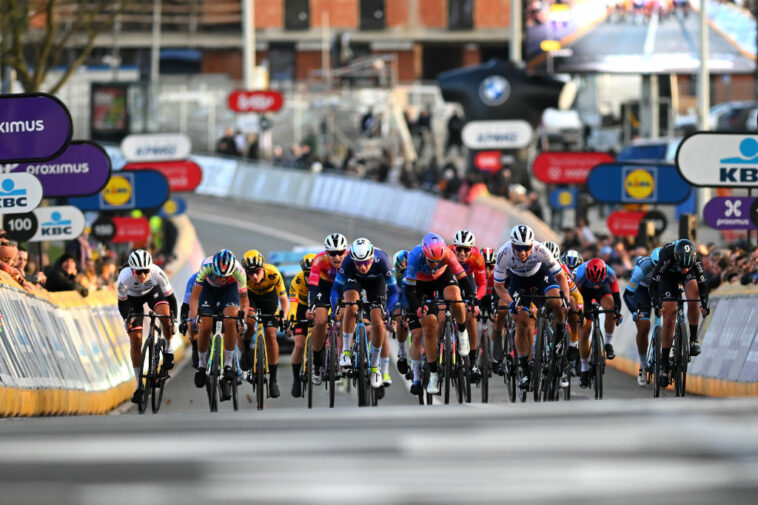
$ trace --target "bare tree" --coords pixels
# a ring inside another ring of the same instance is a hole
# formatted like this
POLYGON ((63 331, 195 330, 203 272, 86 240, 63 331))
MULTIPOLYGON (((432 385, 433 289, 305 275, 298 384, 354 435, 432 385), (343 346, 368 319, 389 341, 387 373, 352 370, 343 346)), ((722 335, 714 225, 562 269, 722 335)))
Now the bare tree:
POLYGON ((0 0, 0 67, 13 68, 25 92, 38 92, 50 70, 63 65, 65 70, 46 92, 56 93, 75 70, 85 62, 91 53, 97 37, 112 26, 114 19, 132 0, 0 0), (73 61, 63 61, 67 50, 72 50, 73 61))

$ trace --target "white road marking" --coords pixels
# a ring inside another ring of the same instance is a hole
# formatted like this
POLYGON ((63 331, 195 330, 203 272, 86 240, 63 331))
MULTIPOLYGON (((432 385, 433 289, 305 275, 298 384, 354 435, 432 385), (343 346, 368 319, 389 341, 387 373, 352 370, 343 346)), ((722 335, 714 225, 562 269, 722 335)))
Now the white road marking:
POLYGON ((658 25, 658 14, 653 12, 648 28, 645 39, 643 53, 648 56, 652 55, 654 49, 655 39, 656 34, 658 25))
POLYGON ((272 237, 287 241, 297 246, 305 246, 321 240, 309 239, 305 237, 260 224, 245 221, 231 217, 209 214, 207 212, 199 213, 195 211, 188 211, 188 215, 195 220, 218 224, 263 234, 272 237))

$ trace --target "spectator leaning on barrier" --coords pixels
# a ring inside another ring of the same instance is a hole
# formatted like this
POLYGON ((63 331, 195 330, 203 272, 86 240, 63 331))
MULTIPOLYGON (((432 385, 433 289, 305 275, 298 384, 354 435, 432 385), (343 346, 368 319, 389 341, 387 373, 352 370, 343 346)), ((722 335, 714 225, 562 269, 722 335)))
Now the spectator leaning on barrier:
POLYGON ((116 287, 116 276, 117 270, 115 260, 109 257, 105 257, 100 260, 98 279, 97 277, 97 289, 108 289, 116 287))
POLYGON ((72 255, 64 253, 58 261, 48 269, 47 276, 46 289, 51 292, 62 291, 69 291, 76 290, 83 296, 87 296, 89 290, 79 284, 76 279, 77 273, 77 267, 75 259, 72 255))
POLYGON ((29 263, 28 258, 29 257, 28 252, 25 248, 19 246, 16 262, 16 266, 24 275, 27 282, 39 285, 44 285, 46 278, 43 272, 35 272, 36 268, 36 264, 32 263, 29 263))
POLYGON ((29 289, 29 284, 27 283, 23 274, 16 266, 16 258, 18 251, 17 247, 15 244, 8 242, 7 245, 0 246, 0 269, 8 273, 23 289, 29 289))

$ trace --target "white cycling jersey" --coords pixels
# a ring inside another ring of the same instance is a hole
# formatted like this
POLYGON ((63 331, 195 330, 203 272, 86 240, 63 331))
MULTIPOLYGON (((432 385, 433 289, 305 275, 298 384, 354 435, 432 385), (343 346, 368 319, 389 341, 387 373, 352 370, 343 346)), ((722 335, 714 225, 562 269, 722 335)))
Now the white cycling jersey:
POLYGON ((497 256, 494 274, 494 282, 504 282, 511 274, 523 277, 530 277, 536 274, 542 265, 545 265, 551 274, 555 275, 559 273, 561 269, 560 265, 555 259, 547 248, 540 242, 534 241, 532 249, 526 261, 522 262, 516 255, 512 247, 511 241, 507 241, 498 251, 497 256))
POLYGON ((166 296, 173 294, 173 288, 164 271, 154 263, 149 266, 150 274, 145 282, 141 283, 134 277, 131 267, 127 267, 123 268, 118 277, 117 286, 118 299, 124 301, 131 297, 140 297, 145 295, 151 291, 155 286, 159 286, 162 292, 166 296))

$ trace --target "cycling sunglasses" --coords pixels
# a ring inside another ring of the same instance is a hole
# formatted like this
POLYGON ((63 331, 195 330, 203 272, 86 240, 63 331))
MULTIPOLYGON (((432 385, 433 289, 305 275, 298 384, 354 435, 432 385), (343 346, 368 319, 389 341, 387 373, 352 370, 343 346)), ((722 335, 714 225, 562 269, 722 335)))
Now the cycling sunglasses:
POLYGON ((519 252, 527 252, 531 250, 532 246, 530 245, 513 245, 513 247, 514 251, 519 252))
POLYGON ((365 267, 369 266, 373 263, 373 259, 367 259, 369 260, 359 261, 353 261, 355 265, 361 267, 365 267))
POLYGON ((339 251, 327 251, 327 254, 332 257, 336 257, 341 256, 345 254, 346 250, 343 250, 339 251))
POLYGON ((426 262, 431 266, 435 266, 441 263, 443 261, 441 260, 432 260, 428 258, 425 258, 426 262))
POLYGON ((150 274, 150 269, 140 269, 136 270, 132 270, 138 275, 146 275, 150 274))
POLYGON ((470 253, 471 252, 471 248, 470 247, 462 246, 457 246, 456 248, 456 252, 466 253, 470 253))
POLYGON ((255 268, 250 268, 246 269, 246 273, 249 275, 254 275, 258 273, 262 270, 262 267, 253 267, 255 268))

